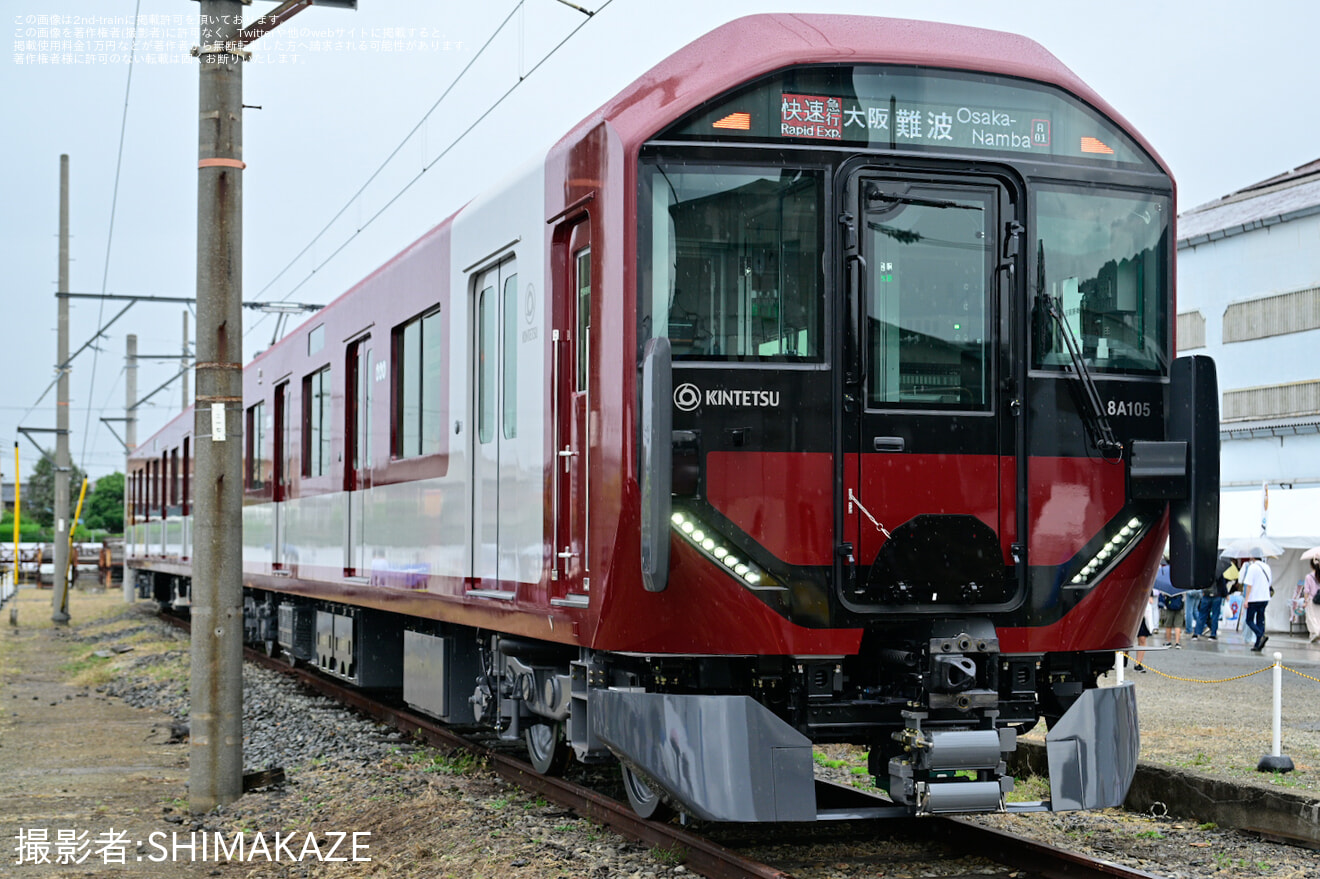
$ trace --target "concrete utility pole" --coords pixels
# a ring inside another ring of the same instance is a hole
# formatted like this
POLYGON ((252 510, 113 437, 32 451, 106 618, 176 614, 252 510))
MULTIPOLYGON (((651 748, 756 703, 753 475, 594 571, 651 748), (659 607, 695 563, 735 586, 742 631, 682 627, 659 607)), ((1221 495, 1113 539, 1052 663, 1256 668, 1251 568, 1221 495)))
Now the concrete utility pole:
MULTIPOLYGON (((52 619, 57 625, 69 622, 67 574, 69 549, 68 533, 70 457, 68 436, 69 420, 69 306, 67 297, 57 295, 58 305, 57 338, 57 408, 54 507, 55 520, 52 619)), ((69 155, 61 154, 60 160, 59 246, 58 293, 69 293, 69 155)))
POLYGON ((189 805, 192 812, 205 812, 238 799, 242 793, 242 641, 241 522, 242 411, 241 224, 242 184, 242 61, 238 41, 243 7, 239 0, 201 0, 200 57, 196 380, 195 436, 195 538, 192 604, 189 805))
POLYGON ((134 512, 132 502, 132 480, 128 462, 136 446, 137 371, 138 367, 137 354, 137 334, 128 334, 126 338, 126 358, 125 373, 126 389, 125 412, 125 443, 126 456, 124 496, 124 528, 125 540, 122 590, 124 601, 130 603, 134 602, 135 590, 128 566, 131 521, 131 517, 134 512))

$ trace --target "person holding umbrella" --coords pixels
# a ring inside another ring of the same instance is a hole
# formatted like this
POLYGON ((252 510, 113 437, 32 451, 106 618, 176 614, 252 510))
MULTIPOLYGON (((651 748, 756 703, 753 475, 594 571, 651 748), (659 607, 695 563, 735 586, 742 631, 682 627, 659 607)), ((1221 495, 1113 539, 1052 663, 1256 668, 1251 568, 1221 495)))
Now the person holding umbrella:
POLYGON ((1311 643, 1320 642, 1320 547, 1314 547, 1302 554, 1302 559, 1309 561, 1311 568, 1303 583, 1299 586, 1297 596, 1305 601, 1305 620, 1311 643))
POLYGON ((1250 650, 1261 653, 1268 639, 1265 633, 1265 611, 1272 595, 1272 569, 1262 560, 1267 556, 1277 556, 1282 554, 1282 547, 1266 536, 1262 537, 1232 540, 1220 555, 1236 559, 1240 572, 1239 581, 1243 588, 1245 607, 1245 624, 1255 636, 1255 643, 1250 650))

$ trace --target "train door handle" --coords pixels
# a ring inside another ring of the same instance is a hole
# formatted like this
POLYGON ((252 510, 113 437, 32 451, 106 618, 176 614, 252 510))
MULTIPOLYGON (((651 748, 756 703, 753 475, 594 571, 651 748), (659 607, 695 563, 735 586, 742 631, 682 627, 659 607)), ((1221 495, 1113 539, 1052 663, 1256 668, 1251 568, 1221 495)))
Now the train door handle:
POLYGON ((905 438, 896 436, 877 436, 873 438, 873 447, 875 451, 882 452, 902 452, 905 448, 905 438))
POLYGON ((558 456, 563 460, 564 468, 564 472, 568 474, 571 458, 579 454, 574 450, 566 447, 558 452, 558 456))

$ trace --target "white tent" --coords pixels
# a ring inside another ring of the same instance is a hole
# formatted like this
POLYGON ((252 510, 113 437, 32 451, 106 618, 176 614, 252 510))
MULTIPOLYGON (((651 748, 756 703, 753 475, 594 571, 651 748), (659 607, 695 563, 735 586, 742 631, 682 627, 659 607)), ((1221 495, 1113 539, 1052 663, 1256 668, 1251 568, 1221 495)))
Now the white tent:
POLYGON ((1254 489, 1221 492, 1220 525, 1220 547, 1224 546, 1231 540, 1265 534, 1286 550, 1281 557, 1267 560, 1273 572, 1274 594, 1266 614, 1267 631, 1287 631, 1289 627, 1289 603, 1298 585, 1309 569, 1309 563, 1301 560, 1300 555, 1307 549, 1320 545, 1320 487, 1288 488, 1262 486, 1254 489))

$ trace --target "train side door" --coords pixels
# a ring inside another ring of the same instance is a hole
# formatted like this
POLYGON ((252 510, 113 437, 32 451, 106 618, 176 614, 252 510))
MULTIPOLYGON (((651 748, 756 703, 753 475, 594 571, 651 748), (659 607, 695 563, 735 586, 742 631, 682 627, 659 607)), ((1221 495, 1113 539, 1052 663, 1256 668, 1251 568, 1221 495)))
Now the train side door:
POLYGON ((474 588, 467 593, 489 598, 514 599, 516 566, 508 554, 518 551, 507 536, 502 539, 501 521, 518 515, 508 485, 502 486, 501 474, 509 474, 516 466, 514 421, 517 412, 505 410, 505 400, 510 391, 504 384, 510 367, 505 354, 513 355, 505 327, 508 308, 517 308, 517 278, 515 260, 509 259, 479 274, 473 292, 473 314, 472 453, 472 577, 474 588), (514 291, 511 305, 508 290, 514 291))
POLYGON ((368 336, 351 342, 347 350, 345 425, 344 490, 348 499, 348 514, 346 518, 345 553, 344 566, 346 576, 369 576, 369 560, 365 552, 365 497, 371 486, 371 418, 374 378, 372 364, 373 347, 368 336))
POLYGON ((1007 187, 987 178, 915 178, 861 171, 848 182, 847 205, 856 222, 844 245, 849 258, 854 332, 845 410, 844 532, 855 542, 852 568, 843 579, 843 602, 855 609, 922 611, 1003 605, 1013 598, 1017 587, 1006 571, 1013 530, 1013 482, 1001 463, 1014 449, 1011 418, 1004 433, 1008 371, 1001 349, 1001 292, 1004 243, 1015 212, 1007 187))
POLYGON ((559 235, 562 259, 557 268, 562 274, 553 339, 553 477, 552 481, 554 532, 552 578, 552 596, 558 603, 585 604, 590 590, 589 547, 589 512, 590 386, 591 374, 593 279, 589 221, 584 217, 559 235))

